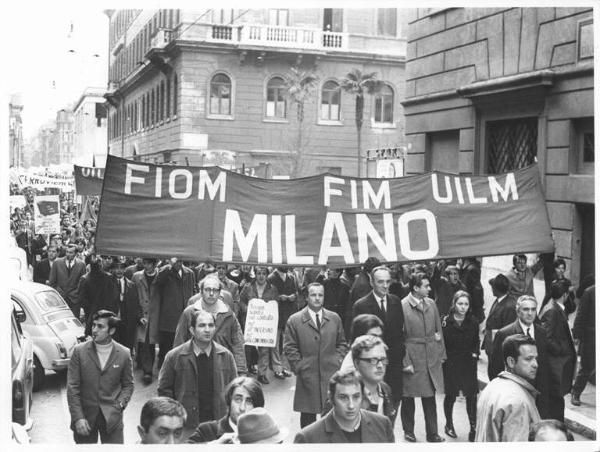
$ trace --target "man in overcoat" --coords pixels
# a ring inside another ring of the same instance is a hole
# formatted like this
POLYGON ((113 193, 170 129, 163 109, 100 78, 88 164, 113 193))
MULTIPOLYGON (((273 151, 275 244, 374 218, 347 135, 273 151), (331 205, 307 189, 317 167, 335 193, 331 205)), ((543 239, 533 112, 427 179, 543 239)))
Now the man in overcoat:
POLYGON ((86 272, 86 268, 85 263, 75 258, 76 250, 76 245, 70 245, 67 249, 65 257, 56 259, 50 271, 49 281, 49 285, 57 290, 64 299, 76 318, 79 319, 81 314, 81 306, 78 294, 78 287, 80 279, 86 272))
POLYGON ((498 331, 502 328, 514 322, 517 316, 516 307, 516 298, 509 294, 509 281, 504 275, 500 274, 488 281, 490 285, 495 299, 489 311, 485 325, 485 329, 482 347, 485 351, 488 358, 488 376, 490 380, 496 376, 504 367, 501 360, 498 358, 498 365, 495 372, 492 371, 492 365, 493 361, 492 357, 494 338, 498 331))
POLYGON ((196 291, 196 286, 194 272, 190 269, 182 264, 182 261, 176 258, 171 258, 171 262, 160 269, 156 279, 156 284, 159 289, 160 297, 159 322, 159 336, 160 340, 159 361, 159 368, 162 363, 166 354, 173 346, 173 342, 178 321, 189 300, 196 291))
POLYGON ((317 283, 312 283, 307 287, 308 294, 307 307, 291 316, 286 325, 284 340, 284 352, 296 377, 296 386, 293 410, 301 413, 300 422, 302 428, 316 420, 316 414, 322 412, 327 396, 327 387, 330 378, 339 368, 347 350, 341 318, 334 312, 322 308, 324 301, 324 289, 322 285, 317 283))
POLYGON ((402 300, 402 305, 404 317, 404 343, 406 350, 403 363, 404 367, 403 394, 401 409, 401 418, 405 439, 410 442, 416 442, 414 431, 415 397, 421 397, 425 420, 426 432, 426 438, 428 442, 441 442, 445 440, 438 435, 435 393, 444 393, 442 362, 446 359, 446 355, 440 318, 434 301, 429 298, 430 284, 427 276, 423 273, 418 272, 411 275, 409 283, 412 292, 402 300))
POLYGON ((170 397, 182 403, 188 415, 185 425, 184 438, 186 440, 199 423, 219 419, 227 413, 228 409, 223 398, 223 391, 227 384, 237 377, 235 362, 232 354, 224 347, 214 341, 215 323, 213 315, 204 310, 197 310, 192 313, 192 321, 190 329, 193 338, 168 352, 159 374, 158 383, 158 395, 170 397))
POLYGON ((537 314, 537 300, 531 296, 525 295, 518 298, 516 306, 517 320, 501 329, 495 334, 493 345, 493 349, 490 359, 491 369, 490 380, 497 377, 504 369, 504 362, 502 350, 503 341, 509 336, 517 334, 523 334, 531 337, 535 340, 538 354, 537 358, 538 370, 534 384, 535 387, 539 393, 536 398, 536 404, 541 417, 545 419, 550 416, 549 405, 549 368, 547 354, 547 342, 545 330, 538 322, 535 322, 537 314))
POLYGON ((151 383, 153 368, 155 357, 155 346, 159 341, 158 326, 160 302, 160 297, 159 290, 156 284, 156 277, 158 273, 156 266, 157 259, 153 258, 142 258, 144 269, 133 274, 132 281, 135 285, 138 292, 138 297, 142 312, 142 316, 137 331, 137 353, 136 355, 138 368, 141 368, 143 372, 143 381, 147 384, 151 383))
POLYGON ((127 267, 125 263, 115 259, 111 270, 112 274, 113 291, 112 295, 118 308, 117 314, 121 321, 116 331, 115 339, 133 352, 136 343, 137 333, 137 328, 142 317, 142 312, 137 290, 133 282, 132 282, 124 276, 124 272, 127 267))
POLYGON ((113 295, 113 285, 112 276, 102 269, 102 260, 100 256, 92 254, 89 259, 90 271, 80 279, 78 290, 78 296, 84 312, 85 320, 85 334, 91 336, 92 316, 100 310, 108 310, 114 312, 118 312, 118 304, 113 295))
POLYGON ((127 348, 112 340, 119 320, 112 311, 101 310, 94 314, 93 319, 92 334, 93 340, 76 345, 70 361, 67 376, 67 401, 71 417, 71 428, 74 433, 74 439, 77 444, 96 444, 99 434, 102 443, 123 444, 123 413, 132 395, 134 389, 131 356, 127 348))
POLYGON ((45 284, 49 284, 49 279, 50 271, 52 266, 56 260, 58 255, 57 250, 55 246, 49 246, 47 253, 47 257, 42 259, 34 267, 33 277, 33 281, 38 283, 45 284))
POLYGON ((546 334, 548 347, 549 377, 549 395, 550 417, 564 423, 564 395, 569 394, 571 391, 576 362, 576 352, 564 305, 568 295, 568 289, 561 282, 552 282, 550 289, 551 299, 540 313, 540 319, 546 334))
POLYGON ((578 371, 573 386, 571 403, 576 406, 581 405, 580 396, 588 381, 595 373, 595 284, 585 289, 581 297, 578 311, 575 318, 573 329, 573 336, 578 346, 578 352, 581 357, 580 367, 578 371))

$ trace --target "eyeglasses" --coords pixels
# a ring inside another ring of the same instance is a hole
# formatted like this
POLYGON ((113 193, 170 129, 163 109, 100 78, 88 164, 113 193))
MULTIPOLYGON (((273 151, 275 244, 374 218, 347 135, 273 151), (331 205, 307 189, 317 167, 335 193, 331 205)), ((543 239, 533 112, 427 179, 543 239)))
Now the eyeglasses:
POLYGON ((221 289, 219 288, 213 288, 205 287, 203 290, 210 293, 216 293, 220 292, 221 289))
POLYGON ((358 358, 359 362, 360 361, 366 362, 373 366, 376 366, 380 364, 387 365, 389 364, 389 359, 386 357, 382 358, 358 358))

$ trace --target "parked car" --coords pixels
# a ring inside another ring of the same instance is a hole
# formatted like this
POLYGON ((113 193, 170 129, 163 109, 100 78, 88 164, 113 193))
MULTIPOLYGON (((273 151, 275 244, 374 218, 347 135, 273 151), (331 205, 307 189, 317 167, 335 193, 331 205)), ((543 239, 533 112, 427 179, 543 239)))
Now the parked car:
POLYGON ((18 247, 15 239, 11 235, 9 242, 8 253, 10 276, 19 280, 28 281, 32 281, 32 271, 31 266, 28 265, 26 252, 22 248, 18 247))
POLYGON ((23 426, 27 429, 30 429, 33 423, 30 414, 32 403, 33 379, 33 348, 31 340, 24 335, 18 320, 19 315, 13 310, 11 313, 11 353, 12 375, 12 422, 17 423, 23 426))
POLYGON ((11 285, 11 297, 15 311, 20 315, 22 328, 26 335, 32 340, 34 369, 33 384, 34 391, 40 389, 43 385, 46 370, 60 371, 67 369, 73 349, 78 342, 85 339, 83 326, 79 320, 73 316, 72 312, 58 292, 49 286, 33 282, 13 281, 11 285))

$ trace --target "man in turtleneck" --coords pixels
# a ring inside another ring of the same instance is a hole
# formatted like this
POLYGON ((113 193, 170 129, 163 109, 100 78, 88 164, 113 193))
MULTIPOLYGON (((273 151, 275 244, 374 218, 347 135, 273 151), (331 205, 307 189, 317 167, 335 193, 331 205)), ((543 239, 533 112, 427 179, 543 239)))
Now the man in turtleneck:
POLYGON ((100 434, 101 443, 123 444, 123 411, 127 405, 133 392, 133 376, 131 356, 129 350, 111 339, 120 320, 112 311, 100 310, 92 316, 92 340, 77 345, 74 350, 69 365, 67 377, 67 398, 71 419, 71 428, 74 433, 74 439, 77 444, 96 444, 100 434))
POLYGON ((200 284, 200 293, 190 298, 187 306, 181 314, 176 330, 173 346, 177 347, 191 338, 190 326, 192 313, 198 310, 204 310, 212 314, 215 318, 215 326, 214 341, 226 348, 233 354, 239 375, 247 372, 242 330, 235 314, 219 296, 223 285, 216 274, 210 274, 203 279, 200 284))

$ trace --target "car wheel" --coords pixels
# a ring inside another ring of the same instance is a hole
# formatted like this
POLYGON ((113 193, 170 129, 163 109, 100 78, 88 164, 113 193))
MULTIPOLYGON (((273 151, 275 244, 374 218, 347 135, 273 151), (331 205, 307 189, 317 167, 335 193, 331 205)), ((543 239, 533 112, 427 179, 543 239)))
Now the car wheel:
POLYGON ((45 374, 45 370, 42 366, 37 356, 34 355, 34 360, 33 383, 33 390, 36 391, 40 390, 43 386, 45 374))

